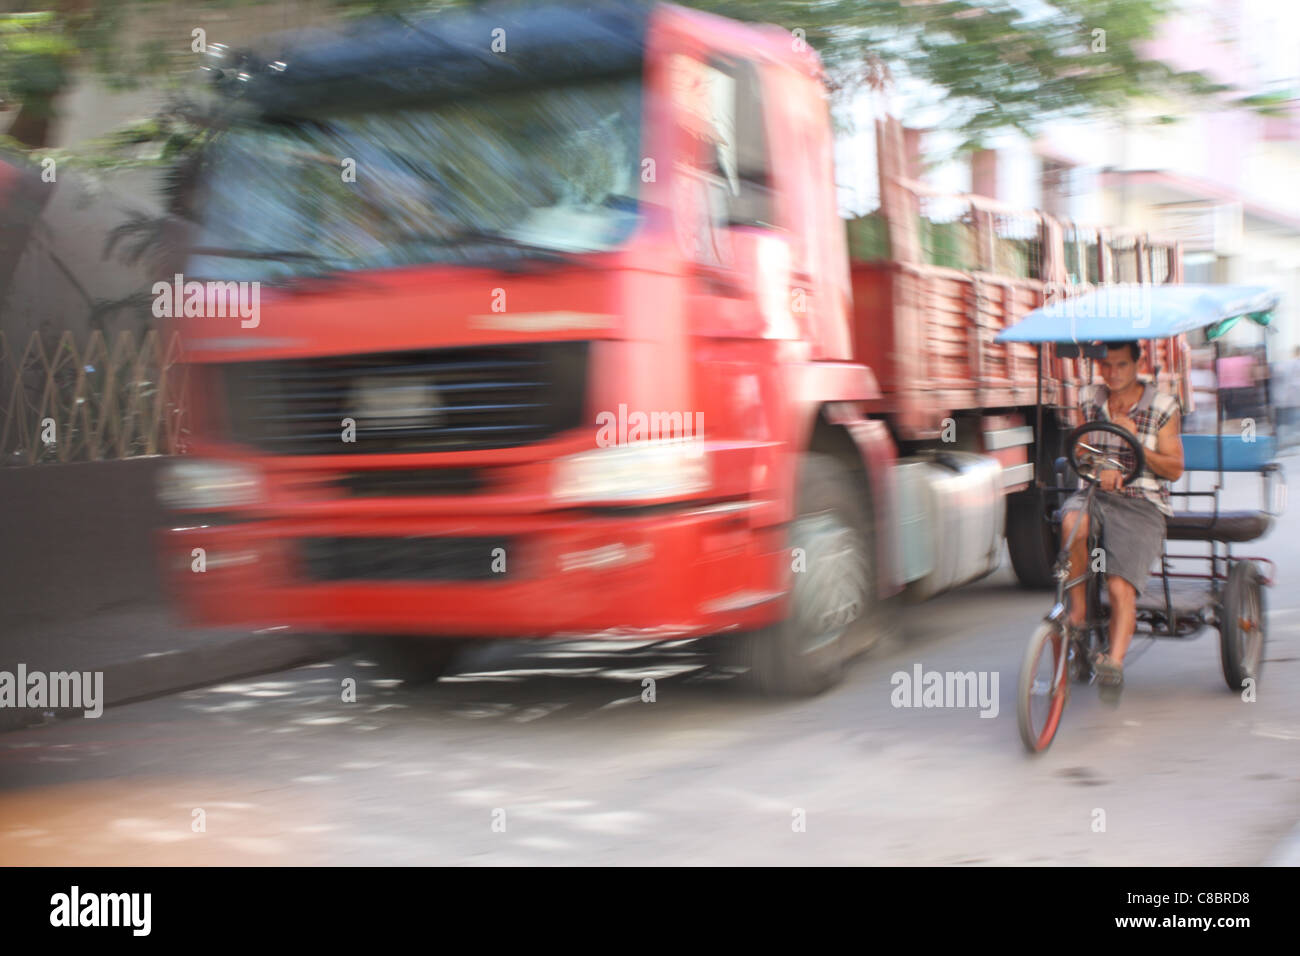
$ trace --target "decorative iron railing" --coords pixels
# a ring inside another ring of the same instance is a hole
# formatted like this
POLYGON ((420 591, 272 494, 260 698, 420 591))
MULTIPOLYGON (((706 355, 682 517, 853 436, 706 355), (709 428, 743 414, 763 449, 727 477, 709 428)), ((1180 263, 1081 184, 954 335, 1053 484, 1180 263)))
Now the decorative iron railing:
POLYGON ((34 331, 23 343, 0 332, 0 461, 9 466, 127 458, 184 452, 189 432, 185 375, 179 340, 175 334, 121 332, 109 338, 99 331, 80 336, 69 331, 53 336, 34 331))

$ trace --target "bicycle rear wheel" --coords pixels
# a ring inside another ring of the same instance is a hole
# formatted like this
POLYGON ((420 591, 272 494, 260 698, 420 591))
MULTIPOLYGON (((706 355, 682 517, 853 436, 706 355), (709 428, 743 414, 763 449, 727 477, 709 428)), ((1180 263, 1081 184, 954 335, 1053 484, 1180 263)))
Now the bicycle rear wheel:
POLYGON ((1061 626, 1054 622, 1044 621, 1030 638, 1020 669, 1017 697, 1017 712, 1019 729, 1022 741, 1029 752, 1038 753, 1046 751, 1054 739, 1068 695, 1069 677, 1067 669, 1061 667, 1061 660, 1068 651, 1068 642, 1061 626))
POLYGON ((1233 562, 1223 593, 1223 601, 1218 613, 1222 670, 1226 684, 1233 692, 1241 693, 1248 679, 1258 684, 1266 637, 1266 619, 1262 575, 1256 563, 1247 560, 1233 562))

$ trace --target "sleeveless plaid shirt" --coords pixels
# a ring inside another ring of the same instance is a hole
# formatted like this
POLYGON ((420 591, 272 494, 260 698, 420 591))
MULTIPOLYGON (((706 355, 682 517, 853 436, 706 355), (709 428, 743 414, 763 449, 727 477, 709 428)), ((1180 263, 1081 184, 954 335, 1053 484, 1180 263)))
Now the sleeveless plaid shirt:
MULTIPOLYGON (((1179 410, 1178 402, 1173 396, 1159 391, 1153 383, 1145 381, 1143 394, 1129 414, 1136 426, 1135 436, 1147 450, 1156 451, 1158 446, 1158 432, 1179 410)), ((1169 482, 1159 477, 1147 465, 1134 481, 1118 490, 1121 495, 1149 500, 1167 517, 1173 513, 1170 503, 1169 482)), ((1081 389, 1080 406, 1085 421, 1110 421, 1108 406, 1109 389, 1103 382, 1081 389)), ((1085 436, 1085 441, 1113 455, 1128 468, 1132 463, 1133 455, 1119 437, 1102 431, 1085 436)))

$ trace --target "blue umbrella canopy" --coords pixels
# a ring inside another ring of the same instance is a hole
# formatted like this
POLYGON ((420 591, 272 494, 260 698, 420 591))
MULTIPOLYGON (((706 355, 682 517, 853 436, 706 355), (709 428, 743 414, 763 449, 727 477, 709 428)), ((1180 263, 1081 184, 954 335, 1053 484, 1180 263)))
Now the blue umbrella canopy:
POLYGON ((1062 298, 1032 311, 996 336, 996 342, 1099 342, 1165 338, 1206 327, 1211 340, 1221 335, 1244 315, 1262 325, 1267 325, 1278 300, 1277 293, 1264 286, 1220 285, 1171 285, 1125 284, 1104 287, 1075 297, 1062 298))

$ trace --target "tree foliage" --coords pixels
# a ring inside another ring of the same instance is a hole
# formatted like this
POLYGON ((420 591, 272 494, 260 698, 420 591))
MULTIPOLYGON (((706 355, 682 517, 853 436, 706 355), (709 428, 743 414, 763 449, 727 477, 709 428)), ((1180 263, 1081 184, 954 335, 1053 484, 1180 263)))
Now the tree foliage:
MULTIPOLYGON (((1113 109, 1138 96, 1154 94, 1201 95, 1225 92, 1199 73, 1179 71, 1143 56, 1142 45, 1174 8, 1173 0, 768 0, 684 0, 688 5, 737 19, 773 23, 800 33, 823 57, 833 86, 847 91, 888 82, 922 84, 949 108, 947 125, 962 132, 972 144, 996 130, 1016 129, 1030 135, 1045 119, 1113 109)), ((23 103, 24 113, 47 115, 72 66, 93 68, 115 85, 131 85, 144 74, 183 70, 184 52, 179 46, 168 54, 150 46, 134 47, 123 35, 128 17, 147 13, 156 0, 47 0, 52 8, 41 13, 0 15, 0 96, 23 103)), ((464 5, 453 0, 328 0, 339 16, 404 15, 435 8, 464 5)), ((1255 96, 1240 98, 1242 106, 1269 111, 1278 105, 1255 96)), ((237 7, 252 0, 217 0, 217 5, 237 7)))
POLYGON ((819 0, 813 4, 786 0, 685 0, 689 5, 734 18, 771 22, 791 30, 801 30, 822 57, 833 85, 849 88, 909 83, 925 85, 948 108, 948 126, 962 132, 972 146, 994 131, 1016 129, 1030 136, 1047 119, 1106 111, 1142 96, 1199 97, 1228 91, 1197 72, 1185 72, 1144 56, 1141 48, 1175 7, 1171 0, 819 0))

